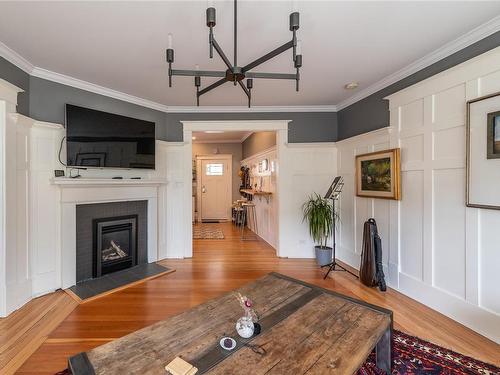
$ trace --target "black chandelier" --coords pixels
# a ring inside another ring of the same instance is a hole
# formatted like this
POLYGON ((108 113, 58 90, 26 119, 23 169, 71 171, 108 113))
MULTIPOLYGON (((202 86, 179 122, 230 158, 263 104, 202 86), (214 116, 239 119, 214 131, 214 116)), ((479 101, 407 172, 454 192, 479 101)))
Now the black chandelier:
POLYGON ((253 86, 253 78, 295 80, 296 84, 296 91, 299 91, 299 85, 300 75, 299 70, 302 65, 302 57, 300 41, 298 41, 296 33, 299 28, 299 11, 292 11, 289 17, 289 27, 292 32, 292 39, 274 50, 242 67, 238 66, 237 59, 237 0, 234 0, 234 56, 233 65, 229 60, 216 40, 214 36, 213 30, 216 24, 216 10, 213 6, 209 6, 206 10, 206 22, 209 29, 209 57, 213 59, 213 50, 214 48, 227 67, 226 71, 202 71, 197 68, 194 70, 182 70, 172 69, 172 64, 174 61, 174 51, 172 47, 172 34, 168 35, 168 47, 166 51, 166 60, 168 64, 169 87, 172 87, 172 76, 193 76, 196 89, 197 106, 199 106, 199 98, 204 94, 227 82, 233 82, 236 87, 237 83, 245 93, 248 99, 248 107, 251 107, 251 93, 253 86), (290 49, 293 48, 293 61, 296 72, 294 74, 282 73, 273 73, 251 72, 252 69, 290 49), (200 90, 201 82, 201 77, 222 77, 221 79, 200 90), (246 78, 246 86, 241 82, 246 78))

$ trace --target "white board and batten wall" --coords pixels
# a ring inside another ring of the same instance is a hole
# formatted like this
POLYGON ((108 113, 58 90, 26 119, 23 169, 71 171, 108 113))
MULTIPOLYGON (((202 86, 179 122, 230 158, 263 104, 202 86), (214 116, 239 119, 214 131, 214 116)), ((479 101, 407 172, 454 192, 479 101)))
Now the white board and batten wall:
POLYGON ((262 190, 272 194, 268 196, 254 196, 252 201, 255 205, 256 223, 255 223, 252 216, 249 212, 247 221, 249 228, 277 250, 278 240, 278 206, 277 171, 279 167, 279 161, 277 157, 277 153, 276 146, 253 155, 239 162, 241 166, 258 166, 261 161, 268 160, 268 170, 263 172, 258 172, 257 168, 253 169, 254 178, 254 182, 259 184, 262 180, 262 190))
POLYGON ((458 321, 495 341, 500 343, 500 211, 465 207, 465 141, 466 101, 500 91, 500 47, 387 97, 390 108, 390 127, 337 143, 339 172, 347 179, 341 203, 342 222, 339 239, 339 258, 358 267, 361 247, 362 224, 368 217, 376 217, 383 241, 384 265, 389 277, 390 285, 401 292, 458 321), (394 201, 356 197, 354 187, 354 155, 394 147, 401 147, 402 201, 394 201))

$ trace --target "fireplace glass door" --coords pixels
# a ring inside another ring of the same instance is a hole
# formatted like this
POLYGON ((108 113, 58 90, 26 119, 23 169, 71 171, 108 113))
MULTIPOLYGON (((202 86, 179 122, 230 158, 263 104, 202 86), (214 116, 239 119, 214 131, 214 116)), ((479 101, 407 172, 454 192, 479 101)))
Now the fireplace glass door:
POLYGON ((132 215, 126 217, 99 219, 94 220, 94 277, 99 277, 109 273, 132 267, 137 264, 137 215, 132 215))

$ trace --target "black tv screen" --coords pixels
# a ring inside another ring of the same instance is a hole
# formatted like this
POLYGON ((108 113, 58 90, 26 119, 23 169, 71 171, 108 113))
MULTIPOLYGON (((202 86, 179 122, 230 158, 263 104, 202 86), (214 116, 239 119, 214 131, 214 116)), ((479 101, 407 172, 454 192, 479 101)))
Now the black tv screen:
POLYGON ((66 104, 67 166, 73 166, 102 168, 106 167, 113 168, 132 168, 155 169, 155 123, 123 116, 66 104))

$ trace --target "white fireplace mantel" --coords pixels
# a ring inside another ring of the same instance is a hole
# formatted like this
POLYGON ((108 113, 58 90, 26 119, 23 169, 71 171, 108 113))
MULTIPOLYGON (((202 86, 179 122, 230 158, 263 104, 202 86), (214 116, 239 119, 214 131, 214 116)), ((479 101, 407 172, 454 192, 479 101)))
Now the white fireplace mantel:
POLYGON ((54 178, 51 183, 59 187, 60 195, 61 214, 59 227, 61 232, 61 280, 62 288, 67 288, 76 284, 76 205, 88 204, 143 200, 147 200, 147 219, 148 223, 147 244, 148 262, 158 261, 158 212, 159 188, 167 181, 146 179, 140 180, 126 179, 122 180, 114 179, 97 179, 83 178, 79 179, 61 178, 54 178))
POLYGON ((76 187, 81 186, 89 187, 87 186, 101 186, 105 185, 118 186, 157 186, 168 183, 166 180, 158 179, 123 179, 101 178, 76 178, 58 177, 51 180, 52 184, 57 185, 62 185, 70 187, 72 186, 76 187))

